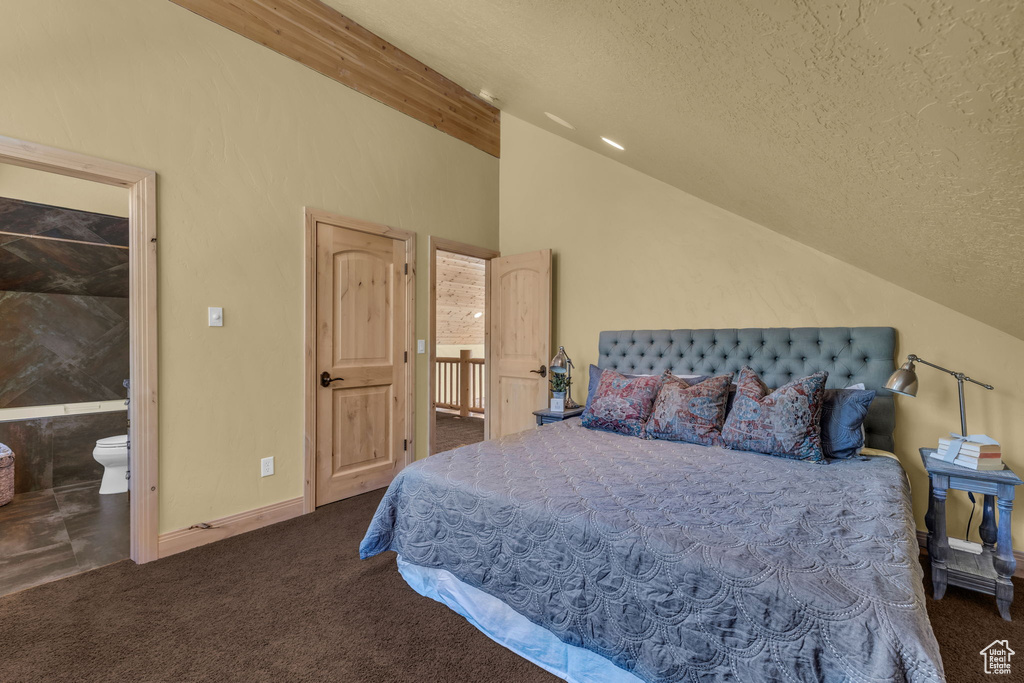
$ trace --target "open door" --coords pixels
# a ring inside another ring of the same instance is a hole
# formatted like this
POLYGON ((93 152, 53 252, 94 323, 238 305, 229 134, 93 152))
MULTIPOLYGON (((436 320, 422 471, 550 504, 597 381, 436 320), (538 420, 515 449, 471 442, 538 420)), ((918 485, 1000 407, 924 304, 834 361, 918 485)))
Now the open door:
POLYGON ((497 438, 533 427, 537 423, 532 411, 545 408, 548 396, 547 365, 551 358, 551 338, 552 262, 550 249, 497 258, 491 260, 491 309, 490 317, 491 337, 490 388, 491 396, 490 437, 497 438))

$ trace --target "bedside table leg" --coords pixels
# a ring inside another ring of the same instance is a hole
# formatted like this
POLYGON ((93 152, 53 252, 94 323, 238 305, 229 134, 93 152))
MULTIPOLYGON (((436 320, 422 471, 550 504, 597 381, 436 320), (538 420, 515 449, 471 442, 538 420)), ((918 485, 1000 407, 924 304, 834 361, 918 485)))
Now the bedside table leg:
POLYGON ((998 539, 994 561, 994 567, 997 574, 996 583, 996 597, 999 611, 1004 620, 1011 621, 1010 608, 1013 598, 1013 586, 1011 578, 1016 568, 1016 562, 1013 555, 1011 529, 1013 498, 1007 499, 1000 498, 998 502, 999 513, 998 528, 998 539))
POLYGON ((934 536, 930 547, 933 590, 933 598, 938 600, 943 598, 947 587, 947 569, 946 564, 949 549, 946 528, 946 517, 945 504, 947 496, 947 483, 943 481, 944 477, 937 477, 939 485, 933 486, 931 499, 934 504, 934 536))

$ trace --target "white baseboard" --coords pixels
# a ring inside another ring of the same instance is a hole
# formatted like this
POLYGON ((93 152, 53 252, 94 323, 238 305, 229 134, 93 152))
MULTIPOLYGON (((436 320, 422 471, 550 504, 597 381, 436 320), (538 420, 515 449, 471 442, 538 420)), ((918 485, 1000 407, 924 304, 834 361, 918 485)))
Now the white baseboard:
MULTIPOLYGON (((1017 551, 1013 552, 1016 562, 1016 570, 1013 577, 1024 578, 1024 553, 1017 551)), ((923 554, 927 554, 927 541, 928 531, 917 530, 917 540, 923 554)))
POLYGON ((221 540, 295 517, 303 514, 303 498, 299 497, 206 522, 201 529, 199 525, 162 534, 158 537, 158 557, 162 558, 212 542, 221 540))

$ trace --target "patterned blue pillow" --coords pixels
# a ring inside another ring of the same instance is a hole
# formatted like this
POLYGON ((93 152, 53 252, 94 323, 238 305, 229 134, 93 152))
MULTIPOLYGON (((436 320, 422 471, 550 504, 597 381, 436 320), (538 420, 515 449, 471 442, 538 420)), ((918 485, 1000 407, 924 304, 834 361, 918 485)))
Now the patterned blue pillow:
POLYGON ((736 397, 722 430, 722 438, 726 446, 730 448, 802 460, 823 461, 820 424, 823 399, 828 372, 819 372, 791 382, 771 392, 753 369, 745 365, 738 374, 736 397))
POLYGON ((826 389, 821 413, 821 430, 822 448, 825 456, 832 458, 848 458, 858 454, 864 443, 864 437, 862 425, 876 392, 872 390, 847 389, 826 389))
POLYGON ((615 432, 632 436, 642 437, 656 397, 663 383, 663 377, 654 375, 630 378, 612 370, 603 370, 596 391, 590 404, 586 406, 581 418, 581 425, 586 428, 615 432))
MULTIPOLYGON (((602 370, 592 363, 589 367, 589 379, 587 399, 584 406, 589 406, 591 403, 601 377, 602 370)), ((703 375, 679 375, 674 377, 680 377, 684 379, 691 385, 702 382, 710 377, 703 375)), ((639 375, 623 374, 624 377, 631 378, 639 377, 648 375, 639 375)))
POLYGON ((721 446, 721 430, 726 414, 726 404, 733 376, 729 373, 691 384, 691 380, 678 378, 666 373, 664 383, 656 399, 644 432, 648 438, 686 442, 711 446, 721 446))

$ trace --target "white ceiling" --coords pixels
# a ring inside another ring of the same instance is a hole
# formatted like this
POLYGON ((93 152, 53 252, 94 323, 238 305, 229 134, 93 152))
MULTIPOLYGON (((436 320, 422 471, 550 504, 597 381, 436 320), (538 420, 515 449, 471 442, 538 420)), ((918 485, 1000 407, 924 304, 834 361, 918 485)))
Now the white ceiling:
POLYGON ((729 210, 1024 339, 1024 8, 1020 0, 686 0, 551 1, 547 0, 325 0, 330 5, 473 92, 484 89, 498 96, 501 109, 729 210), (546 110, 576 125, 574 132, 547 119, 546 110), (627 148, 622 153, 601 142, 600 135, 619 141, 627 148))

